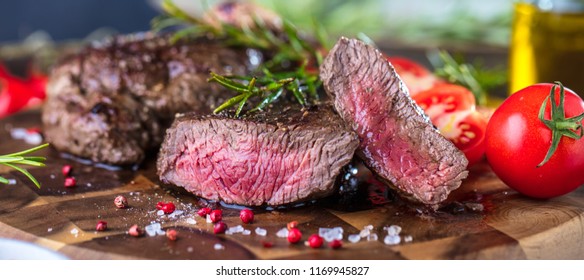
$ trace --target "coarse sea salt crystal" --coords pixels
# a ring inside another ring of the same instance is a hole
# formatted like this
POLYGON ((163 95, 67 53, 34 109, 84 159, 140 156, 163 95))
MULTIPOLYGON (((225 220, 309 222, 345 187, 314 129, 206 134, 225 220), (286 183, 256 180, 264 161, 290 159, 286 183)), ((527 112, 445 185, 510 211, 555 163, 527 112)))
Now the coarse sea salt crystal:
POLYGON ((375 233, 373 233, 367 236, 367 241, 377 241, 378 239, 378 235, 375 233))
POLYGON ((16 179, 8 179, 8 185, 16 185, 17 182, 16 179))
POLYGON ((214 244, 214 249, 217 250, 223 250, 225 248, 222 244, 218 243, 214 244))
POLYGON ((234 233, 241 233, 245 230, 244 229, 242 225, 238 225, 234 227, 230 227, 229 229, 234 233))
POLYGON ((404 236, 404 242, 407 242, 408 243, 413 241, 413 237, 411 235, 408 235, 404 236))
POLYGON ((206 223, 212 223, 212 221, 209 214, 207 214, 206 217, 206 223))
POLYGON ((164 215, 164 211, 163 210, 159 210, 155 213, 159 216, 163 216, 164 215))
POLYGON ((392 225, 388 227, 383 228, 387 231, 388 235, 399 235, 401 233, 402 229, 400 226, 394 225, 392 225))
POLYGON ((149 225, 144 228, 146 232, 147 235, 151 237, 155 236, 161 229, 161 227, 160 223, 154 223, 149 225))
POLYGON ((251 231, 246 229, 241 233, 244 235, 250 235, 251 233, 251 231))
POLYGON ((359 234, 352 234, 348 236, 348 241, 352 243, 356 243, 360 241, 361 237, 359 234))
POLYGON ((362 230, 361 230, 359 234, 361 238, 364 238, 370 235, 370 233, 371 233, 369 229, 364 229, 362 230))
POLYGON ((267 230, 259 227, 255 229, 255 233, 260 236, 266 236, 267 234, 267 230))
POLYGON ((27 130, 23 128, 15 128, 10 131, 10 133, 12 138, 15 139, 23 139, 27 134, 27 130))
POLYGON ((279 230, 276 234, 277 237, 282 238, 287 238, 288 234, 288 230, 287 228, 283 228, 279 230))
POLYGON ((180 210, 176 210, 167 216, 171 219, 175 219, 184 213, 184 211, 180 210))
POLYGON ((400 243, 401 241, 401 237, 398 235, 387 235, 384 239, 384 243, 387 245, 396 245, 400 243))
POLYGON ((49 228, 48 227, 47 232, 52 232, 53 228, 49 228))
POLYGON ((42 135, 41 135, 38 133, 29 133, 24 137, 24 141, 28 144, 33 145, 37 145, 41 144, 43 140, 42 135))
POLYGON ((196 224, 196 220, 192 218, 187 218, 186 221, 187 224, 194 224, 192 225, 196 224))

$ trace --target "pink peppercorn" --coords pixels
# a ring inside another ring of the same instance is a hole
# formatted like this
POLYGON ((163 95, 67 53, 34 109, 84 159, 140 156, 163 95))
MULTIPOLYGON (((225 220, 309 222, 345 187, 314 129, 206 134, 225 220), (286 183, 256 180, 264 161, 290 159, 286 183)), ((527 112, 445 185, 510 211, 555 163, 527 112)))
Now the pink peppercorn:
POLYGON ((175 203, 169 202, 163 205, 161 210, 166 214, 170 214, 174 212, 176 208, 174 204, 175 203))
POLYGON ((334 240, 329 243, 329 247, 331 247, 333 249, 340 249, 342 246, 342 241, 340 240, 334 240))
POLYGON ((68 177, 70 174, 72 170, 72 166, 70 165, 64 165, 62 168, 62 172, 63 176, 68 177))
POLYGON ((293 229, 289 230, 287 238, 290 243, 294 244, 298 243, 301 239, 302 238, 302 234, 300 230, 296 228, 291 228, 293 229))
POLYGON ((127 207, 128 206, 128 202, 126 198, 127 197, 125 197, 121 195, 117 195, 114 200, 114 204, 117 208, 122 209, 127 207))
POLYGON ((197 213, 199 216, 204 218, 211 213, 211 209, 207 207, 206 207, 199 209, 197 213))
POLYGON ((316 248, 320 248, 323 244, 323 238, 321 237, 317 234, 312 234, 308 239, 308 243, 310 247, 316 249, 316 248))
POLYGON ((222 210, 212 210, 210 214, 210 218, 213 223, 216 223, 222 220, 222 210))
POLYGON ((240 212, 240 218, 243 223, 248 224, 253 222, 254 218, 254 212, 249 209, 242 209, 240 212))
POLYGON ((128 229, 128 234, 131 236, 138 237, 142 236, 144 233, 144 232, 139 226, 135 224, 136 225, 131 226, 129 230, 128 229))
POLYGON ((96 231, 105 231, 107 228, 107 222, 105 221, 100 220, 100 222, 99 220, 96 226, 96 231))
POLYGON ((156 209, 158 210, 162 210, 162 209, 166 203, 160 201, 160 203, 159 201, 156 205, 156 209))
POLYGON ((166 231, 166 236, 169 240, 174 241, 177 239, 177 235, 178 235, 177 231, 173 229, 170 229, 166 231))
POLYGON ((64 187, 69 188, 75 187, 76 185, 76 179, 73 177, 66 177, 64 183, 64 187))
POLYGON ((214 225, 213 233, 214 232, 216 234, 220 234, 225 233, 228 227, 224 222, 220 221, 214 225))

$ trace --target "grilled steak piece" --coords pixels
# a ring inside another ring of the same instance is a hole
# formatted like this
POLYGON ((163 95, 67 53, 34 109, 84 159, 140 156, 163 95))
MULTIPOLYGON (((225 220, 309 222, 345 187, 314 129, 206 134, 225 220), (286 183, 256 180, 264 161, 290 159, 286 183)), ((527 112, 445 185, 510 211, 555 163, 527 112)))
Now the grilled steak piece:
POLYGON ((165 129, 170 125, 175 114, 180 112, 193 111, 208 113, 231 94, 218 85, 207 83, 210 70, 224 74, 246 74, 251 66, 245 50, 229 49, 216 42, 201 38, 194 42, 170 44, 168 38, 146 35, 119 36, 105 43, 88 47, 79 54, 68 58, 54 68, 47 87, 47 97, 42 114, 45 135, 50 143, 58 150, 98 162, 119 165, 139 163, 145 157, 145 151, 159 146, 163 138, 165 129))
POLYGON ((424 113, 410 98, 407 89, 389 62, 375 49, 360 41, 341 38, 330 52, 321 66, 320 75, 326 91, 334 100, 335 109, 346 123, 350 125, 359 135, 360 144, 357 153, 371 170, 384 181, 410 199, 429 205, 436 205, 446 199, 450 191, 459 187, 462 181, 467 175, 466 167, 468 163, 463 153, 437 131, 424 113))
POLYGON ((188 114, 178 117, 167 131, 158 159, 157 166, 161 181, 180 186, 200 197, 212 200, 220 200, 230 203, 253 206, 264 205, 280 205, 324 197, 334 192, 335 188, 334 182, 342 167, 350 162, 358 145, 357 135, 347 127, 333 111, 330 105, 321 105, 301 110, 299 104, 284 108, 274 108, 262 113, 257 113, 243 119, 232 118, 225 115, 206 115, 188 114))

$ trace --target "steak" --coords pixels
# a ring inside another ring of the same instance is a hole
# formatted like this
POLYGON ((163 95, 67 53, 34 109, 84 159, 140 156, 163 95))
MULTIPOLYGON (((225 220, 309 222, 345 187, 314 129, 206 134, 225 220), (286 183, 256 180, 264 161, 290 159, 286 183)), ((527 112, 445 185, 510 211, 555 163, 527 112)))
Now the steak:
POLYGON ((334 101, 334 108, 345 122, 358 134, 360 143, 357 153, 371 170, 383 181, 411 200, 434 206, 445 200, 450 192, 460 186, 461 182, 467 175, 466 167, 468 163, 463 153, 459 150, 436 129, 424 113, 409 96, 407 89, 396 73, 393 67, 378 50, 357 40, 341 38, 327 56, 320 68, 320 75, 327 93, 334 101))
POLYGON ((49 142, 58 150, 97 162, 119 165, 136 164, 144 159, 146 151, 159 146, 164 136, 164 131, 171 123, 176 113, 191 111, 207 113, 231 94, 218 85, 206 82, 211 70, 223 74, 245 75, 252 66, 245 50, 226 48, 219 42, 206 39, 170 44, 167 37, 156 37, 149 33, 126 36, 118 36, 108 41, 85 48, 82 52, 63 61, 53 69, 47 87, 47 99, 43 108, 42 119, 45 134, 49 142))
POLYGON ((350 162, 358 145, 357 135, 335 114, 330 105, 323 104, 309 108, 301 109, 300 105, 281 106, 272 108, 265 112, 255 113, 245 118, 235 118, 224 115, 202 115, 190 113, 177 117, 168 132, 162 145, 157 164, 158 173, 162 182, 178 185, 203 198, 248 206, 271 205, 283 205, 328 196, 335 191, 335 180, 343 167, 350 162))

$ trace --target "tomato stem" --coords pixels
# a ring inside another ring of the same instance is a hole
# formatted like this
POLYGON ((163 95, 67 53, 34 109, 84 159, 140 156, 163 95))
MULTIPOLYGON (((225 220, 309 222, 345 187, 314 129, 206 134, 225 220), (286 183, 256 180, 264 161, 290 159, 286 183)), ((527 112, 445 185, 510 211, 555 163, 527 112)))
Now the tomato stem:
POLYGON ((563 85, 559 82, 555 82, 555 85, 551 88, 549 97, 545 99, 540 109, 538 117, 552 132, 552 143, 544 159, 537 167, 540 167, 547 163, 559 146, 560 141, 563 136, 578 140, 582 138, 584 131, 582 127, 582 121, 584 118, 584 113, 574 117, 568 118, 565 117, 564 105, 565 93, 563 85), (544 116, 548 99, 551 100, 550 120, 546 120, 544 116), (560 88, 559 105, 556 105, 554 94, 558 85, 560 88))

